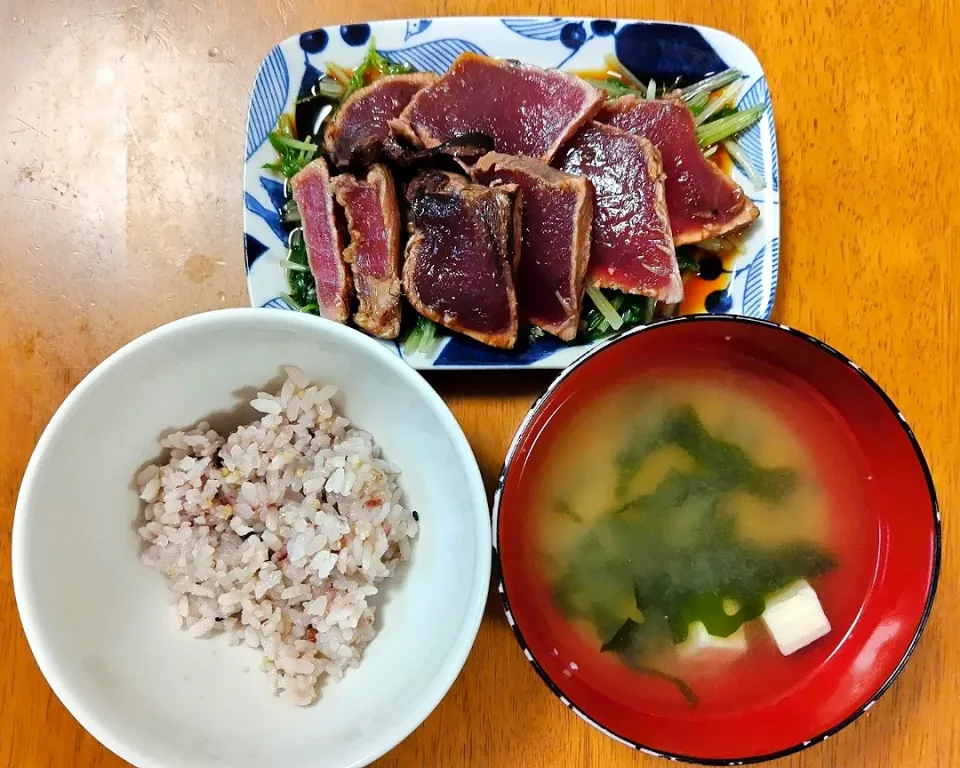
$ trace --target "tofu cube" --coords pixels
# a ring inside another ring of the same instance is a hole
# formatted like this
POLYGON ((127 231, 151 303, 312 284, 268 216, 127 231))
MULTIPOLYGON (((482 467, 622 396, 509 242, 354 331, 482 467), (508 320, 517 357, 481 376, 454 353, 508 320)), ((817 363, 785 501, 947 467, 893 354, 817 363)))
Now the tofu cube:
POLYGON ((742 653, 746 651, 747 645, 745 632, 742 626, 728 637, 722 637, 711 635, 702 622, 697 621, 690 624, 687 639, 677 647, 677 652, 681 657, 688 658, 697 654, 711 649, 720 651, 742 653))
POLYGON ((768 599, 761 618, 783 655, 789 655, 805 647, 830 632, 831 626, 825 614, 815 591, 805 580, 800 580, 768 599))

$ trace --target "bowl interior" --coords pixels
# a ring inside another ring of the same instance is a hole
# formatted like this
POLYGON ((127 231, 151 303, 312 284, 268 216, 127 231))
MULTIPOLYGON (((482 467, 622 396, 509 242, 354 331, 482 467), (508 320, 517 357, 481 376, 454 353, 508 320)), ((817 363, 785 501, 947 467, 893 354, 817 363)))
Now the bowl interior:
POLYGON ((475 460, 452 415, 423 380, 380 345, 356 332, 323 321, 267 310, 233 310, 181 320, 133 343, 86 379, 50 423, 27 470, 17 509, 14 549, 17 598, 30 644, 50 684, 81 723, 106 745, 136 765, 166 767, 360 766, 396 744, 425 718, 453 682, 475 638, 488 587, 490 550, 487 502, 475 460), (140 466, 158 456, 158 437, 215 413, 214 425, 234 426, 253 414, 238 406, 292 363, 316 380, 337 385, 344 415, 372 433, 389 459, 402 464, 401 484, 409 504, 420 513, 421 530, 407 571, 383 586, 384 604, 377 617, 381 632, 366 651, 363 663, 340 683, 325 685, 318 704, 304 709, 272 696, 260 671, 258 651, 228 647, 223 637, 197 641, 175 628, 163 579, 140 562, 134 523, 139 507, 132 481, 140 466))
POLYGON ((495 540, 502 570, 502 590, 509 615, 542 676, 562 699, 608 733, 628 743, 682 759, 722 763, 768 757, 800 748, 854 719, 892 680, 913 648, 931 605, 939 561, 939 520, 928 470, 912 434, 895 408, 866 376, 835 352, 801 334, 761 321, 700 317, 665 323, 628 335, 569 369, 537 404, 518 434, 508 459, 496 506, 495 540), (619 663, 603 657, 559 613, 537 559, 539 521, 532 488, 550 453, 549 448, 577 412, 630 377, 638 365, 653 365, 679 348, 697 362, 719 354, 727 367, 762 371, 770 386, 801 392, 785 415, 803 427, 808 411, 830 427, 806 437, 823 472, 862 494, 864 514, 850 519, 834 505, 832 527, 846 531, 847 545, 839 550, 840 566, 825 577, 820 597, 835 629, 826 639, 769 669, 749 669, 749 650, 742 677, 730 672, 714 705, 689 706, 669 683, 650 676, 628 675, 619 663), (843 562, 843 551, 858 553, 850 564, 843 562), (762 717, 763 729, 753 726, 762 717))

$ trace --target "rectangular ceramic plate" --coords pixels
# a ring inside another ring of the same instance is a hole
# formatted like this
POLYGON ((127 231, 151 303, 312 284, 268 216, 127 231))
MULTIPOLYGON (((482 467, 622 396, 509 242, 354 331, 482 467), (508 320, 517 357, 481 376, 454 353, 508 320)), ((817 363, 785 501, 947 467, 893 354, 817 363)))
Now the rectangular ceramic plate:
MULTIPOLYGON (((777 285, 779 250, 779 188, 777 148, 772 108, 764 73, 754 53, 742 41, 715 29, 678 24, 579 18, 517 18, 470 17, 382 21, 312 30, 285 40, 268 52, 254 84, 248 117, 244 171, 244 215, 245 255, 249 294, 253 305, 290 309, 279 296, 290 291, 281 260, 285 258, 287 234, 277 212, 284 195, 282 181, 261 167, 276 158, 266 136, 283 112, 292 110, 298 97, 310 90, 329 60, 349 68, 360 63, 372 38, 384 56, 423 71, 444 72, 459 54, 470 51, 568 70, 604 69, 604 57, 611 53, 642 78, 670 82, 679 74, 695 80, 728 67, 737 67, 746 75, 739 107, 764 104, 763 117, 740 138, 740 143, 764 181, 764 188, 757 191, 737 168, 733 176, 760 210, 760 217, 746 232, 739 255, 716 280, 716 286, 701 286, 699 304, 685 303, 682 312, 705 311, 769 318, 777 285)), ((493 350, 459 336, 439 337, 428 354, 411 355, 407 362, 419 369, 451 368, 472 369, 564 368, 592 345, 569 345, 547 337, 532 342, 522 341, 514 351, 493 350)), ((394 342, 386 342, 403 357, 401 346, 394 342)))

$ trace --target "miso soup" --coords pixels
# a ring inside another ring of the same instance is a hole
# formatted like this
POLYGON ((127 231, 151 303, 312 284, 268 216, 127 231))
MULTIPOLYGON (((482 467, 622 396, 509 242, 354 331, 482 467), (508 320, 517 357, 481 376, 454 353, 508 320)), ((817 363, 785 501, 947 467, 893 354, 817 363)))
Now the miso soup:
POLYGON ((639 371, 545 426, 530 494, 539 575, 557 636, 586 679, 602 682, 608 693, 670 707, 722 708, 749 707, 785 693, 831 654, 852 624, 877 564, 878 531, 867 523, 864 459, 839 417, 811 391, 800 393, 716 360, 706 372, 703 365, 639 371), (810 643, 802 635, 815 629, 802 609, 792 618, 789 603, 779 619, 765 609, 786 589, 803 581, 811 585, 828 623, 810 643), (795 641, 805 646, 785 656, 777 646, 795 641))

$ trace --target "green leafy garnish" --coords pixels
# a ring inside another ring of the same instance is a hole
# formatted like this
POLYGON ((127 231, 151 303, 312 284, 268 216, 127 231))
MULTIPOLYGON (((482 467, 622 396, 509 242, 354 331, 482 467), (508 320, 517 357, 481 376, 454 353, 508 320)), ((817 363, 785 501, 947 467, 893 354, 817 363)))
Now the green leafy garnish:
POLYGON ((622 63, 615 54, 611 53, 604 56, 604 62, 608 73, 621 75, 620 77, 639 92, 644 92, 647 86, 636 77, 631 70, 622 63))
POLYGON ((613 306, 600 289, 592 284, 588 283, 586 287, 586 293, 591 300, 594 306, 601 314, 609 327, 614 331, 619 330, 623 324, 623 320, 618 312, 618 308, 613 306))
POLYGON ((436 335, 436 324, 432 321, 425 317, 418 315, 415 324, 406 337, 403 343, 403 351, 405 355, 410 356, 417 353, 428 354, 436 335))
POLYGON ((614 77, 608 77, 604 79, 591 78, 587 77, 584 80, 595 88, 605 90, 607 94, 607 99, 611 100, 619 98, 626 95, 644 96, 641 92, 629 86, 619 79, 614 77))
POLYGON ((297 139, 295 115, 285 113, 280 116, 276 128, 267 135, 271 145, 277 153, 278 159, 272 163, 266 163, 262 167, 286 178, 294 176, 314 158, 318 150, 318 145, 311 142, 309 136, 303 141, 297 139))
POLYGON ((289 271, 293 271, 308 272, 310 268, 305 265, 299 264, 288 259, 286 260, 281 260, 280 263, 283 268, 289 271))
POLYGON ((738 108, 728 102, 727 106, 722 107, 715 112, 709 119, 712 121, 721 119, 733 115, 738 114, 738 108))
POLYGON ((281 293, 279 297, 289 308, 295 311, 301 311, 302 307, 291 295, 281 293))
POLYGON ((346 86, 330 74, 321 78, 317 83, 310 94, 302 98, 298 99, 297 104, 303 104, 318 98, 323 98, 333 101, 341 101, 345 95, 346 86))
POLYGON ((646 91, 646 100, 651 101, 656 100, 657 87, 655 79, 651 79, 648 84, 646 91))
POLYGON ((687 102, 688 107, 695 117, 700 115, 709 101, 710 93, 705 91, 702 91, 687 102))
POLYGON ((618 330, 625 330, 636 326, 649 324, 653 320, 656 306, 655 300, 642 296, 624 293, 610 290, 601 292, 601 296, 620 319, 620 326, 616 329, 610 324, 605 313, 600 310, 590 293, 592 305, 584 309, 582 316, 581 329, 578 339, 580 343, 594 341, 610 336, 618 330))
POLYGON ((763 113, 764 107, 761 103, 744 110, 729 112, 724 116, 708 121, 697 127, 696 136, 701 147, 705 148, 737 134, 745 130, 759 120, 763 113))
POLYGON ((648 297, 626 294, 624 299, 620 306, 620 313, 626 329, 640 325, 648 325, 653 321, 657 304, 655 300, 648 297))
POLYGON ((546 332, 542 329, 536 326, 530 326, 527 331, 527 335, 529 343, 534 343, 540 339, 544 338, 546 336, 546 332))
POLYGON ((764 110, 764 105, 757 105, 740 111, 736 106, 735 102, 742 87, 740 82, 744 74, 738 69, 728 69, 683 89, 678 93, 686 102, 694 116, 697 125, 696 136, 701 147, 706 149, 747 129, 759 119, 764 110))
POLYGON ((301 216, 296 202, 291 196, 280 208, 280 217, 282 222, 286 224, 299 224, 301 221, 301 216))
POLYGON ((729 85, 725 88, 711 95, 711 97, 707 105, 700 114, 695 117, 695 124, 698 126, 710 120, 714 119, 720 114, 731 108, 735 108, 736 101, 742 89, 742 83, 736 82, 729 85))
POLYGON ((681 273, 688 272, 696 272, 699 268, 699 263, 696 257, 696 248, 681 246, 676 249, 676 256, 679 270, 681 273))
MULTIPOLYGON (((577 341, 585 343, 599 340, 613 334, 614 333, 603 315, 592 305, 589 307, 585 307, 582 313, 580 330, 577 341)), ((616 296, 610 301, 616 308, 619 302, 616 296)))
POLYGON ((765 185, 764 179, 759 174, 750 161, 746 153, 736 140, 732 139, 726 139, 721 142, 722 146, 727 152, 730 157, 743 171, 756 191, 762 190, 765 185))
POLYGON ((699 98, 700 94, 709 94, 728 86, 733 83, 739 80, 743 77, 743 72, 735 68, 732 68, 715 74, 680 90, 679 94, 682 99, 689 103, 695 98, 699 98))
POLYGON ((364 60, 354 71, 346 87, 341 99, 345 100, 355 91, 371 83, 380 77, 387 75, 409 74, 415 70, 411 65, 403 63, 393 63, 379 53, 375 47, 375 43, 372 39, 364 60))
POLYGON ((315 281, 309 267, 306 247, 300 230, 296 230, 291 236, 288 256, 284 265, 287 270, 291 291, 291 297, 296 303, 296 309, 313 314, 319 314, 315 281))

